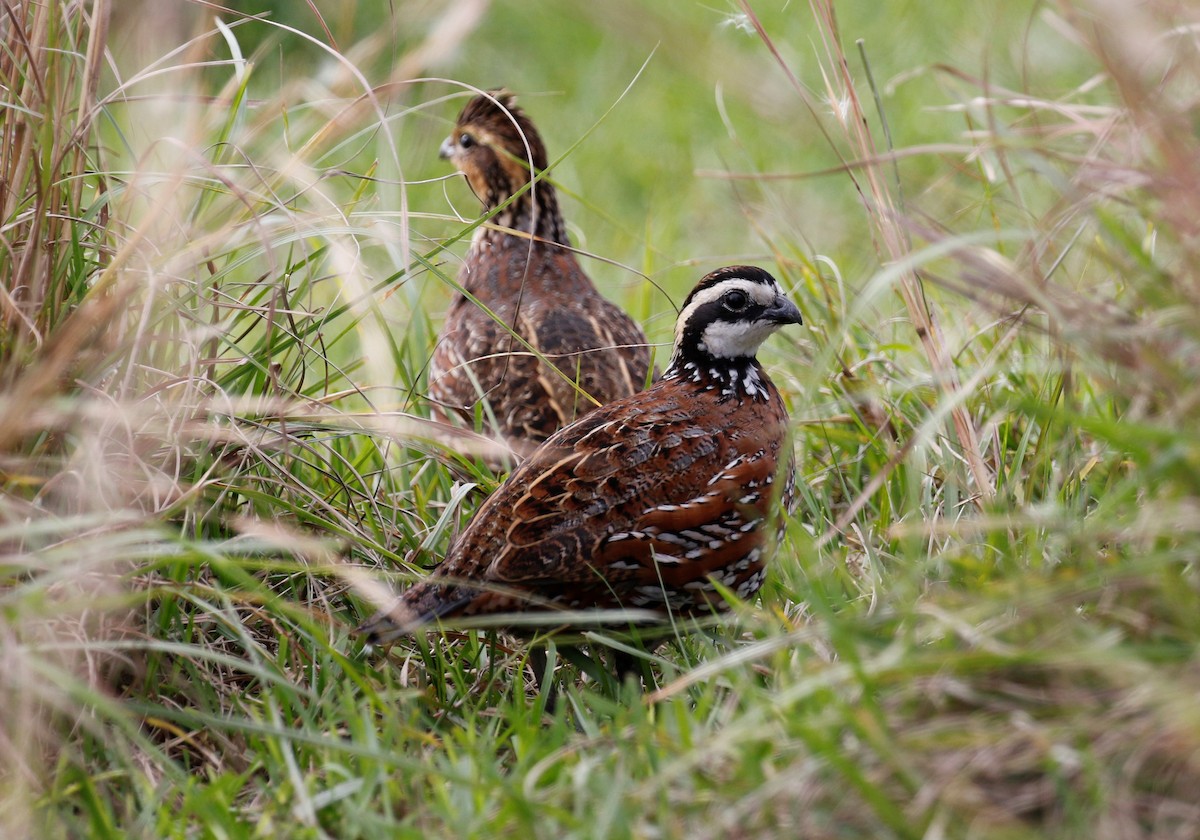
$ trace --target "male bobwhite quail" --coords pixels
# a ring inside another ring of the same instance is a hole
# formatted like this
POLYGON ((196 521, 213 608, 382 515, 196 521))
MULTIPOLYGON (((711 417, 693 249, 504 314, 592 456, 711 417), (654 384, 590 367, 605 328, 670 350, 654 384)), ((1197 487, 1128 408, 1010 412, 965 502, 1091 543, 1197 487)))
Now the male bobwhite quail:
POLYGON ((560 427, 597 406, 640 391, 646 384, 650 353, 642 330, 620 309, 599 294, 572 252, 553 186, 541 175, 547 167, 547 155, 536 128, 508 93, 496 92, 473 97, 464 107, 440 152, 462 172, 491 219, 477 229, 458 276, 458 284, 469 294, 455 293, 430 365, 429 396, 436 407, 470 417, 480 400, 488 402, 497 432, 513 443, 539 443, 560 427))
POLYGON ((539 611, 630 608, 680 615, 703 615, 726 606, 715 583, 746 599, 756 594, 763 582, 767 555, 776 536, 770 514, 775 477, 783 476, 782 506, 790 511, 794 504, 794 460, 788 442, 788 415, 778 392, 754 355, 763 341, 781 325, 802 323, 800 313, 770 274, 753 266, 720 268, 703 278, 685 300, 676 325, 674 352, 666 372, 651 388, 600 407, 551 436, 485 501, 428 578, 405 591, 396 604, 358 628, 371 642, 387 643, 435 620, 464 616, 539 611))

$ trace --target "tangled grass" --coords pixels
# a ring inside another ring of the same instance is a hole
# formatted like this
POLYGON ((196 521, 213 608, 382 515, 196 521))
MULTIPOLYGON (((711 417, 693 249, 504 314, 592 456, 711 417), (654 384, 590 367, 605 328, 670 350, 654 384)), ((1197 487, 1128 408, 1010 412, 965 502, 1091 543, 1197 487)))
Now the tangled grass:
MULTIPOLYGON (((849 5, 813 0, 809 10, 737 7, 699 39, 696 14, 623 5, 532 21, 516 5, 397 3, 383 23, 352 3, 342 17, 303 18, 315 5, 264 20, 202 3, 9 2, 0 21, 0 483, 0 823, 6 836, 1083 837, 1194 837, 1200 830, 1200 616, 1196 562, 1200 548, 1200 139, 1200 19, 1187 3, 1057 2, 1020 19, 997 11, 995 65, 893 64, 877 48, 889 25, 849 5), (519 29, 546 54, 513 73, 544 74, 562 50, 583 68, 654 32, 672 33, 642 74, 612 81, 610 102, 537 100, 537 112, 591 114, 575 129, 547 120, 565 153, 556 168, 583 224, 575 234, 613 295, 664 340, 674 314, 668 297, 732 254, 769 265, 792 288, 809 332, 775 345, 768 362, 795 418, 803 501, 760 602, 651 656, 656 688, 602 686, 567 667, 566 700, 550 715, 527 687, 526 648, 482 629, 459 629, 366 657, 347 631, 391 587, 420 574, 495 482, 495 440, 429 423, 421 379, 457 255, 477 222, 470 196, 431 159, 465 85, 429 78, 436 67, 495 73, 488 40, 519 29), (718 90, 693 146, 696 107, 683 91, 718 90), (645 126, 640 154, 615 154, 601 140, 630 144, 628 125, 645 126)), ((945 26, 963 33, 979 11, 967 3, 945 26)), ((936 49, 935 31, 902 54, 936 49)))

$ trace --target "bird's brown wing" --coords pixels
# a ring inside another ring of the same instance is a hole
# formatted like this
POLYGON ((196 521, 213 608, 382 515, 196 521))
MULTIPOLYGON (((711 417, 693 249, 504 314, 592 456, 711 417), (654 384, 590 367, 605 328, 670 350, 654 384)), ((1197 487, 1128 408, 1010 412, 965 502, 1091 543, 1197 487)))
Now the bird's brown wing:
POLYGON ((586 307, 565 308, 544 301, 528 308, 528 316, 522 315, 521 332, 530 337, 530 342, 546 359, 538 367, 539 385, 564 425, 596 407, 630 395, 644 389, 648 364, 648 352, 643 339, 631 337, 630 331, 637 328, 630 322, 622 326, 616 314, 629 321, 622 311, 607 311, 604 300, 596 294, 586 307))
POLYGON ((428 392, 435 405, 469 417, 477 401, 487 399, 503 433, 538 441, 595 407, 641 390, 647 377, 648 351, 635 325, 618 309, 594 313, 528 301, 517 321, 516 330, 535 350, 530 349, 510 334, 505 326, 465 298, 448 317, 446 328, 433 354, 428 392))
POLYGON ((528 587, 580 585, 678 575, 683 579, 718 566, 725 553, 709 548, 730 533, 746 534, 730 544, 748 546, 758 537, 754 526, 764 515, 778 455, 769 444, 759 446, 756 439, 778 434, 769 422, 737 437, 724 434, 727 417, 698 410, 708 400, 690 400, 691 408, 660 398, 654 388, 616 417, 602 407, 555 437, 489 498, 449 552, 438 573, 528 587), (703 570, 693 561, 703 555, 703 570))
POLYGON ((431 360, 428 393, 435 406, 439 407, 444 415, 451 411, 470 419, 476 404, 485 399, 495 417, 499 433, 532 441, 542 441, 563 424, 564 420, 556 405, 547 399, 540 360, 509 332, 506 326, 465 298, 460 298, 455 305, 460 311, 452 311, 431 360))

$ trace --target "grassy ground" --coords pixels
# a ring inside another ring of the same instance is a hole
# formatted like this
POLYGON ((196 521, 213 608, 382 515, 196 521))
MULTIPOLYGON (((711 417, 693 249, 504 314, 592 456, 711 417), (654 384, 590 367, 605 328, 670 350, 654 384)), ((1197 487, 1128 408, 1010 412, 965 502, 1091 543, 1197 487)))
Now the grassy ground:
POLYGON ((849 3, 704 4, 459 2, 277 4, 264 22, 190 2, 7 5, 0 26, 0 318, 0 834, 6 837, 1194 837, 1200 834, 1200 433, 1200 98, 1200 18, 1188 3, 849 3), (486 441, 442 439, 425 422, 421 374, 477 205, 435 155, 466 85, 512 87, 546 134, 573 234, 599 284, 665 342, 679 298, 704 271, 732 261, 757 261, 785 280, 805 315, 805 329, 773 340, 764 355, 793 414, 803 499, 761 598, 728 624, 683 637, 652 656, 653 689, 599 685, 564 665, 565 700, 548 715, 531 687, 524 645, 467 629, 367 657, 348 633, 382 590, 420 575, 498 477, 482 464, 486 441))

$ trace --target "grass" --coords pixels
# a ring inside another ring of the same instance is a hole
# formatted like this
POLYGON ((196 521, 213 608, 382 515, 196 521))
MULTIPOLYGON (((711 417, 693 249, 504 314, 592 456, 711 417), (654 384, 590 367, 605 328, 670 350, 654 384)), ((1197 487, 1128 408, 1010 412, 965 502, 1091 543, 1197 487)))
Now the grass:
POLYGON ((529 12, 525 3, 346 5, 277 4, 265 21, 191 4, 95 3, 4 5, 0 59, 0 483, 0 827, 10 837, 1193 837, 1200 831, 1198 550, 1200 546, 1200 333, 1200 151, 1194 130, 1198 22, 1187 4, 893 4, 707 6, 613 3, 529 12), (738 606, 737 620, 683 637, 651 656, 654 688, 602 685, 564 664, 564 700, 548 714, 532 687, 526 646, 475 628, 366 655, 347 632, 386 590, 419 576, 496 481, 487 439, 443 434, 427 422, 421 374, 477 207, 435 154, 465 84, 512 87, 545 132, 573 234, 600 286, 665 342, 681 295, 705 269, 744 259, 767 266, 792 289, 806 328, 772 340, 764 356, 794 416, 802 502, 760 601, 738 606))

